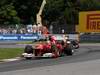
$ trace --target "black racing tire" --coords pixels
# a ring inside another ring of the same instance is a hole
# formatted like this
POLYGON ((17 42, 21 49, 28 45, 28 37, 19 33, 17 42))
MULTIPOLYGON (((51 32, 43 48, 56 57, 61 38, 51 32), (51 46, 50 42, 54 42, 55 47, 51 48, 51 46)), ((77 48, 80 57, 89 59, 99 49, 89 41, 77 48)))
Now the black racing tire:
POLYGON ((24 51, 24 53, 30 53, 28 54, 33 53, 33 47, 30 45, 26 45, 24 51))
POLYGON ((64 48, 64 54, 69 55, 67 56, 72 56, 73 54, 73 50, 72 45, 68 45, 68 46, 64 48))
POLYGON ((24 57, 28 60, 31 60, 33 58, 31 57, 24 57))
POLYGON ((68 56, 72 56, 73 55, 73 51, 74 50, 71 49, 67 50, 67 54, 68 56))

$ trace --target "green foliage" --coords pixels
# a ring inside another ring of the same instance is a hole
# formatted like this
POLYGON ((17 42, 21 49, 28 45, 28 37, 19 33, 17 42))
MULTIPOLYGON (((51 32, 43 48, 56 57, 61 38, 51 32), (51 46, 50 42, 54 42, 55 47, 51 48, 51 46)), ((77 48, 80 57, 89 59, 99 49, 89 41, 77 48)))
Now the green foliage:
POLYGON ((75 24, 73 25, 78 24, 78 15, 79 11, 84 11, 88 10, 86 11, 93 10, 100 10, 100 1, 94 0, 47 0, 47 4, 46 7, 44 11, 44 19, 48 20, 50 22, 57 21, 61 21, 60 17, 61 18, 62 16, 63 20, 64 20, 68 23, 66 24, 73 24, 71 25, 75 24))
POLYGON ((13 4, 11 3, 12 4, 7 4, 0 7, 0 24, 13 24, 11 23, 15 24, 20 22, 20 18, 19 20, 16 20, 17 14, 17 12, 14 8, 13 4), (13 22, 15 19, 16 23, 13 22))
POLYGON ((47 4, 43 14, 44 14, 44 16, 48 21, 49 19, 51 23, 51 21, 56 21, 61 15, 63 11, 64 8, 63 7, 64 3, 63 0, 47 0, 47 4))
POLYGON ((94 10, 100 10, 99 6, 100 8, 100 1, 98 0, 80 0, 79 3, 80 11, 87 11, 91 10, 89 11, 94 10))
POLYGON ((78 18, 76 18, 77 16, 75 15, 78 15, 77 12, 76 8, 75 10, 76 7, 74 3, 73 2, 75 1, 71 2, 71 0, 48 0, 47 3, 46 7, 44 11, 44 19, 48 20, 49 22, 58 21, 59 21, 60 23, 61 19, 66 21, 68 25, 69 24, 75 24, 76 22, 76 20, 74 20, 78 18))
POLYGON ((16 2, 14 2, 14 5, 19 17, 20 17, 21 21, 21 23, 26 24, 34 24, 35 21, 36 23, 36 15, 38 12, 40 8, 41 2, 42 4, 42 0, 16 0, 16 2))
MULTIPOLYGON (((100 10, 100 1, 98 0, 46 0, 47 2, 47 3, 44 10, 42 15, 41 15, 44 21, 45 23, 45 21, 49 22, 50 25, 53 22, 61 23, 62 22, 64 24, 68 24, 73 25, 78 24, 78 15, 79 11, 97 10, 100 10)), ((18 23, 25 24, 34 24, 36 21, 36 15, 38 12, 40 8, 41 4, 43 0, 0 0, 0 24, 20 24, 18 23)))

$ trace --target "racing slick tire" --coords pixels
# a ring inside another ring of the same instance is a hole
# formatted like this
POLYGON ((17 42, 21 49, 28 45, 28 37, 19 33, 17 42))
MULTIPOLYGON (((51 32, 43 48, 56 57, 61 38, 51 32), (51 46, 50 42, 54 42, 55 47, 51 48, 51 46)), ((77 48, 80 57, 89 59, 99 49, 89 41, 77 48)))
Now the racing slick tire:
POLYGON ((68 46, 64 48, 64 53, 69 56, 72 56, 74 52, 74 51, 71 44, 69 45, 68 46))
POLYGON ((25 59, 30 60, 33 58, 31 57, 25 57, 25 59))
MULTIPOLYGON (((31 54, 33 54, 33 50, 34 50, 32 46, 30 45, 26 45, 24 51, 24 53, 31 54)), ((32 59, 32 56, 30 57, 27 55, 23 57, 26 59, 32 59)))
POLYGON ((30 53, 28 54, 33 53, 33 47, 30 45, 26 45, 24 51, 24 53, 30 53))

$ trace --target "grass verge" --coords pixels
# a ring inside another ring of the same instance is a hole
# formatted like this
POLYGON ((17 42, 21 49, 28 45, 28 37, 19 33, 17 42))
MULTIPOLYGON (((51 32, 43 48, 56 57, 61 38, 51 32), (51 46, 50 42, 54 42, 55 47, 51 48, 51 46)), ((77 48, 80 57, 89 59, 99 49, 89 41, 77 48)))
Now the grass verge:
POLYGON ((80 41, 80 43, 100 43, 100 40, 98 41, 99 40, 95 41, 90 41, 92 40, 88 41, 90 40, 87 41, 83 40, 85 41, 80 41))
POLYGON ((17 42, 17 44, 32 44, 34 42, 30 41, 21 41, 17 42))
POLYGON ((23 52, 23 48, 0 48, 0 59, 7 59, 17 57, 21 56, 22 52, 23 52))
POLYGON ((38 41, 34 42, 30 41, 20 41, 16 43, 19 44, 37 44, 41 42, 43 42, 43 43, 47 41, 38 41))

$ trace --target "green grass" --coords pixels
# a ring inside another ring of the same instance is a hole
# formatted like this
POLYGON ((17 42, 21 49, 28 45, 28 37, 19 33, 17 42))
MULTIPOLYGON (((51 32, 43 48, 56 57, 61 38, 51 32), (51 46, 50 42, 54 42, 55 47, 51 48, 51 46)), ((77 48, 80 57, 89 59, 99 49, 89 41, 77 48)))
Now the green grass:
POLYGON ((22 52, 23 52, 23 48, 0 48, 0 59, 5 59, 17 57, 21 56, 22 52))
POLYGON ((100 43, 100 39, 99 41, 80 41, 80 43, 100 43))
POLYGON ((44 41, 35 41, 37 42, 29 41, 20 41, 16 43, 19 44, 36 44, 42 42, 46 42, 44 41))
POLYGON ((20 41, 22 42, 17 42, 17 44, 32 44, 34 42, 30 41, 20 41))

